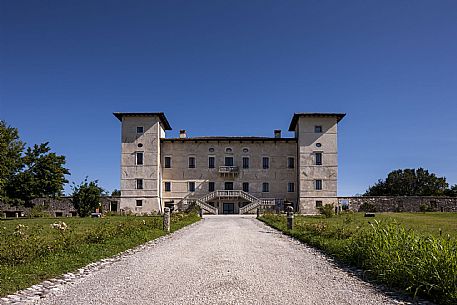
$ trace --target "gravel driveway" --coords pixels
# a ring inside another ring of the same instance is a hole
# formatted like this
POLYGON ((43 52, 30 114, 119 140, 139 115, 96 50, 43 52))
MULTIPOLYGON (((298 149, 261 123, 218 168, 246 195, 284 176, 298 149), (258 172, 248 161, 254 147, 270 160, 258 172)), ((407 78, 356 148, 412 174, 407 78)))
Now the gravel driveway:
POLYGON ((251 216, 224 216, 207 216, 198 224, 177 232, 170 237, 145 250, 132 254, 109 266, 64 286, 60 290, 49 294, 36 304, 57 304, 61 305, 92 304, 398 304, 399 302, 379 292, 368 284, 338 268, 318 252, 295 241, 268 227, 251 216))

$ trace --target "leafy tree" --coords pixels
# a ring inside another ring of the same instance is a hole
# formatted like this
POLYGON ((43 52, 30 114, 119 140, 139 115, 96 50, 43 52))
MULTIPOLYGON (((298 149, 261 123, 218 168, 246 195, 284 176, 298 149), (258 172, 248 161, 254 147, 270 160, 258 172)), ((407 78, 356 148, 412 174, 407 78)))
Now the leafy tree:
POLYGON ((447 190, 446 189, 445 195, 448 196, 453 197, 457 197, 457 184, 455 184, 455 185, 451 187, 447 190))
POLYGON ((22 162, 21 155, 24 148, 24 143, 20 141, 18 131, 17 129, 7 125, 5 121, 0 121, 0 199, 5 197, 6 193, 6 186, 12 178, 22 167, 22 162))
POLYGON ((23 165, 23 169, 13 177, 7 187, 7 193, 9 197, 20 199, 28 203, 31 199, 46 196, 51 196, 56 197, 62 194, 64 184, 68 182, 64 176, 70 174, 68 169, 64 167, 65 163, 65 157, 50 152, 51 149, 47 142, 42 144, 27 148, 25 155, 21 158, 23 165))
POLYGON ((370 187, 364 195, 365 196, 438 196, 445 195, 448 190, 448 184, 444 177, 438 177, 434 174, 422 168, 416 169, 401 169, 390 172, 385 180, 380 180, 374 185, 370 187))
POLYGON ((84 217, 89 216, 95 209, 100 207, 100 197, 104 189, 98 186, 98 180, 88 182, 87 176, 84 181, 79 185, 73 184, 72 189, 73 189, 72 200, 73 205, 77 211, 80 217, 84 217))
POLYGON ((121 192, 120 190, 114 189, 111 194, 111 196, 117 197, 121 196, 121 192))

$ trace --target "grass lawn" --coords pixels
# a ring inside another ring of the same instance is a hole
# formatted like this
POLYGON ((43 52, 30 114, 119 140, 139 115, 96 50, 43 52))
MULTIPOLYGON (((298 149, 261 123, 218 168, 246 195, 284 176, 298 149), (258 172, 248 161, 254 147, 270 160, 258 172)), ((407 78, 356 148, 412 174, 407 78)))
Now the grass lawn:
MULTIPOLYGON (((402 224, 408 228, 424 234, 429 234, 437 236, 440 234, 440 229, 444 235, 448 234, 453 237, 457 237, 457 213, 426 212, 428 213, 378 213, 377 217, 384 219, 388 218, 393 219, 402 224)), ((359 217, 363 218, 363 215, 359 214, 359 217)))
MULTIPOLYGON (((40 282, 44 280, 64 273, 73 271, 90 263, 113 255, 166 234, 162 229, 162 217, 158 216, 139 217, 131 216, 110 216, 102 218, 46 218, 1 220, 0 225, 0 297, 40 282), (54 228, 50 225, 60 222, 65 222, 67 227, 54 228)), ((172 214, 171 230, 175 231, 200 219, 197 214, 172 214)))
POLYGON ((344 262, 364 269, 368 276, 391 287, 401 288, 414 295, 421 295, 441 304, 457 304, 457 213, 377 213, 375 218, 365 218, 363 213, 344 213, 327 219, 322 216, 295 216, 293 230, 287 230, 286 219, 285 215, 265 214, 260 219, 269 225, 286 233, 333 256, 337 259, 344 262))
POLYGON ((443 235, 449 234, 453 237, 457 237, 457 213, 428 212, 426 213, 376 213, 375 218, 368 218, 364 217, 364 213, 344 214, 338 217, 325 218, 321 215, 315 216, 295 216, 295 223, 299 224, 308 223, 324 223, 329 226, 344 229, 354 229, 357 227, 367 226, 369 222, 378 221, 395 221, 409 229, 414 230, 423 234, 427 234, 436 236, 440 236, 440 228, 443 235))

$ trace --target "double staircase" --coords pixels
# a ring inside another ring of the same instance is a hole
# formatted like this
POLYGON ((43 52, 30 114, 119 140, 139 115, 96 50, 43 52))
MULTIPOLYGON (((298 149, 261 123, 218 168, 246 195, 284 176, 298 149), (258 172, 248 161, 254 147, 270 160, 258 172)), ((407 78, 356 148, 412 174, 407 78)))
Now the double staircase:
POLYGON ((266 199, 264 198, 260 199, 254 196, 249 193, 239 190, 220 190, 211 192, 202 197, 198 199, 195 199, 195 203, 201 208, 207 212, 214 214, 218 214, 218 209, 206 203, 211 200, 216 198, 221 199, 242 198, 250 202, 249 204, 239 209, 239 214, 244 214, 256 208, 269 206, 267 207, 275 206, 276 200, 270 198, 266 199))
POLYGON ((196 199, 195 202, 199 207, 209 213, 216 215, 218 214, 218 210, 217 208, 210 205, 200 199, 196 199))

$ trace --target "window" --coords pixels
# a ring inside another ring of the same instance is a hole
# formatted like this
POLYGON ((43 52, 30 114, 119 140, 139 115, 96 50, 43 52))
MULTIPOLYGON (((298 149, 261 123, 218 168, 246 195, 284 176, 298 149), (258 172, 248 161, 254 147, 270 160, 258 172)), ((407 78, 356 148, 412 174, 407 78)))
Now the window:
POLYGON ((136 200, 136 205, 137 207, 141 207, 143 204, 143 200, 136 200))
POLYGON ((320 152, 316 152, 315 155, 315 165, 322 165, 322 153, 320 152))
POLYGON ((269 183, 263 183, 262 186, 262 192, 269 192, 269 183))
POLYGON ((208 187, 208 191, 211 192, 215 191, 215 182, 209 182, 208 187))
POLYGON ((243 182, 242 187, 244 192, 249 192, 249 183, 247 182, 243 182))
POLYGON ((136 179, 136 189, 143 189, 143 179, 136 179))
POLYGON ((233 182, 225 182, 225 190, 233 190, 233 182))
POLYGON ((322 180, 318 179, 320 180, 315 180, 315 190, 322 190, 322 180))
POLYGON ((294 192, 295 191, 294 188, 294 183, 290 182, 288 184, 288 192, 294 192))
POLYGON ((322 133, 322 126, 320 125, 316 125, 314 128, 315 133, 322 133))
POLYGON ((316 201, 316 208, 322 207, 323 203, 322 201, 316 201))
POLYGON ((294 157, 288 157, 287 166, 289 169, 294 168, 295 162, 294 157))
POLYGON ((171 190, 171 182, 165 182, 165 192, 170 192, 171 190))
POLYGON ((234 162, 233 157, 225 157, 225 166, 233 166, 234 162))
POLYGON ((195 168, 195 157, 189 157, 189 162, 188 164, 189 168, 195 168))
POLYGON ((195 190, 195 182, 188 182, 188 191, 190 192, 194 192, 195 190))
POLYGON ((143 133, 144 131, 144 130, 143 126, 137 126, 136 129, 137 133, 143 133))
POLYGON ((143 152, 136 152, 136 164, 139 165, 143 165, 143 152))
POLYGON ((208 156, 208 168, 215 168, 215 158, 214 156, 210 156, 209 158, 208 156))
POLYGON ((249 157, 243 157, 242 160, 242 165, 243 169, 248 169, 249 167, 249 157))
POLYGON ((263 157, 262 160, 262 165, 263 169, 268 169, 269 167, 269 157, 263 157))
POLYGON ((165 168, 171 168, 171 157, 165 157, 165 168))

